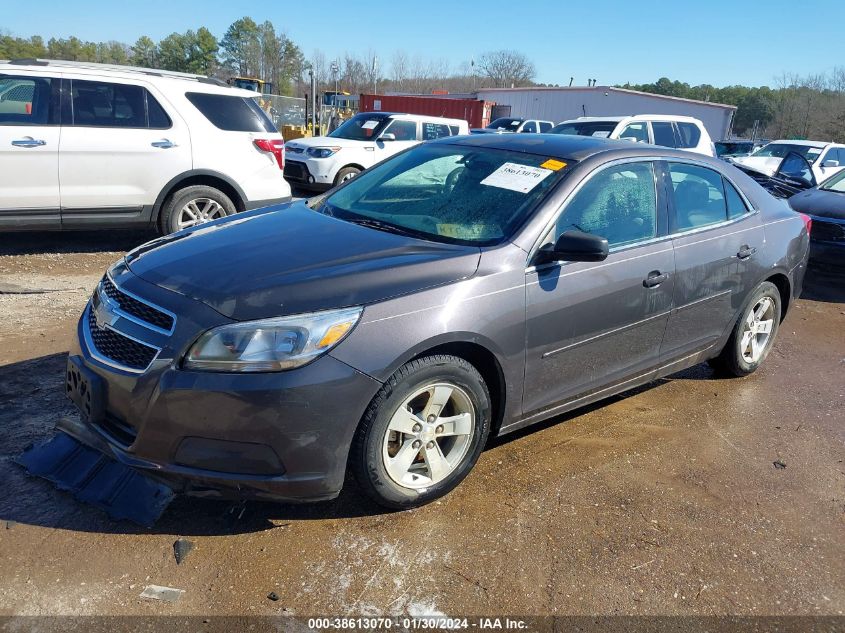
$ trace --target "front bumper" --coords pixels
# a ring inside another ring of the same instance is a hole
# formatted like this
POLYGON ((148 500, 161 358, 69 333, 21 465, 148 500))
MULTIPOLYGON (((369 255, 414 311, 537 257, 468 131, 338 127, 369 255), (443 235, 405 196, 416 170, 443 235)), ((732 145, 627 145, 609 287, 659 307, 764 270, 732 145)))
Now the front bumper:
POLYGON ((301 155, 296 158, 286 158, 284 176, 287 181, 300 187, 318 190, 325 190, 334 186, 334 178, 337 170, 333 170, 334 161, 325 159, 311 159, 301 155))
MULTIPOLYGON (((343 486, 348 452, 357 424, 381 383, 328 355, 304 367, 277 373, 237 374, 188 371, 179 368, 180 352, 193 338, 181 345, 165 345, 147 369, 135 374, 107 364, 96 350, 89 349, 91 337, 86 335, 86 328, 96 327, 89 318, 90 302, 77 325, 77 338, 70 352, 103 389, 103 413, 95 421, 67 422, 64 430, 121 462, 167 483, 177 492, 203 496, 299 501, 329 499, 337 495, 343 486)), ((165 304, 160 295, 155 302, 181 315, 183 307, 165 304)), ((189 319, 180 315, 172 338, 180 338, 180 323, 189 319)), ((182 301, 192 301, 176 295, 182 301)))

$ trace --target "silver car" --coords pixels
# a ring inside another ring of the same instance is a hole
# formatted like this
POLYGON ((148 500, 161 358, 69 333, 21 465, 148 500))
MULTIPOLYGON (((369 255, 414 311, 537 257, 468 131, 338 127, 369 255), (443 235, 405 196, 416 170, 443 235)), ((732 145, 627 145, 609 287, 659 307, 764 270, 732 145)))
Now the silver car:
POLYGON ((445 139, 417 146, 373 167, 338 188, 309 201, 244 213, 161 238, 131 252, 107 272, 79 321, 78 342, 68 361, 68 393, 84 413, 77 437, 116 458, 187 493, 290 500, 330 499, 340 493, 348 466, 365 492, 385 507, 404 508, 428 502, 449 492, 469 473, 490 437, 506 434, 708 360, 719 371, 742 377, 754 371, 768 355, 780 324, 801 289, 809 245, 808 223, 730 164, 686 152, 596 138, 550 135, 482 135, 445 139))

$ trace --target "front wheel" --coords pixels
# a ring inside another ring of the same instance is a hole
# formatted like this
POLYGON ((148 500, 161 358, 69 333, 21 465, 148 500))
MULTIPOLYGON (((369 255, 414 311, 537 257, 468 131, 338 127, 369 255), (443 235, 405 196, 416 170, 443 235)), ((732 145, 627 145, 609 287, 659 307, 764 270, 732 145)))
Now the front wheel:
POLYGON ((434 355, 409 362, 397 371, 385 384, 372 401, 356 433, 350 457, 350 466, 361 488, 380 505, 395 509, 419 506, 445 495, 464 479, 477 461, 489 433, 491 417, 490 395, 484 380, 474 366, 461 358, 444 355, 434 355))
POLYGON ((720 355, 710 361, 711 366, 719 372, 739 377, 748 375, 755 371, 763 362, 772 348, 779 327, 781 312, 781 298, 777 287, 769 282, 763 282, 755 291, 735 326, 729 339, 720 355))
POLYGON ((345 167, 339 170, 335 178, 334 185, 337 186, 346 182, 352 179, 357 176, 360 172, 359 168, 351 167, 345 167))

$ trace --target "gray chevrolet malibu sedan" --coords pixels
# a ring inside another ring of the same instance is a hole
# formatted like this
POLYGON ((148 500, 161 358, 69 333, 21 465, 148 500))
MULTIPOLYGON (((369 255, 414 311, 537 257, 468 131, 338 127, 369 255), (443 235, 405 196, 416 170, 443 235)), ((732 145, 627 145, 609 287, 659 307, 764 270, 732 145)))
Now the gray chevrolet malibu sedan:
POLYGON ((810 243, 806 221, 730 165, 714 159, 668 149, 585 137, 530 135, 483 135, 445 139, 417 146, 374 167, 340 187, 310 201, 244 213, 155 240, 132 251, 107 271, 78 323, 78 341, 68 360, 68 393, 82 411, 81 438, 123 462, 188 493, 286 500, 327 500, 339 494, 349 469, 365 492, 384 506, 400 508, 422 504, 446 494, 467 476, 488 440, 702 362, 739 377, 753 372, 769 353, 781 322, 801 288, 810 243))

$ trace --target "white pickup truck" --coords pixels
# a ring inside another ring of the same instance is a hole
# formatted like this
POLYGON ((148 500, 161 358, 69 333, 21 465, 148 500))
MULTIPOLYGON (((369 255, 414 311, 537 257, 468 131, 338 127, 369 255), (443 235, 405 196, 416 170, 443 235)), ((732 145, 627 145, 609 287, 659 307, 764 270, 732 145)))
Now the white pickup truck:
POLYGON ((468 123, 462 120, 420 115, 374 112, 357 114, 326 136, 297 139, 286 144, 286 157, 284 177, 291 184, 302 188, 316 190, 328 189, 354 177, 363 170, 409 147, 425 141, 468 133, 468 123))

